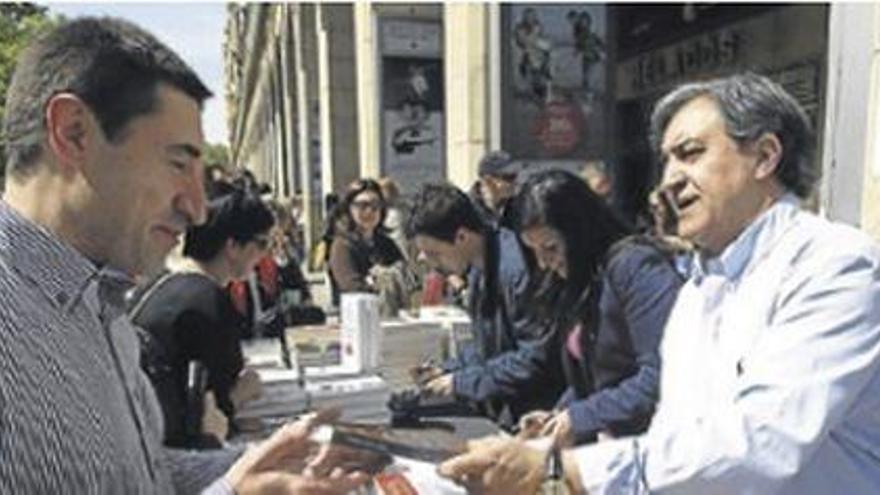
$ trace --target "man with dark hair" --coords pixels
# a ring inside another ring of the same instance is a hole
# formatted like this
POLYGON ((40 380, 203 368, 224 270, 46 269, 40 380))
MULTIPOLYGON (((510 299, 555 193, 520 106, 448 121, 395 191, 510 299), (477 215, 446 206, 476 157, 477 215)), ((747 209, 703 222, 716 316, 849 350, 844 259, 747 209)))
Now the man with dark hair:
POLYGON ((363 477, 320 479, 285 473, 281 458, 305 457, 310 424, 301 422, 280 430, 268 441, 235 461, 240 452, 226 451, 205 455, 163 448, 161 414, 151 385, 139 367, 136 335, 124 312, 124 295, 135 277, 155 272, 186 229, 205 220, 200 107, 210 92, 178 56, 142 29, 121 20, 88 18, 66 22, 33 42, 21 55, 8 95, 4 129, 8 152, 6 191, 0 205, 0 382, 0 493, 190 493, 207 488, 212 493, 263 493, 271 489, 331 493, 347 491, 363 477))
MULTIPOLYGON (((665 168, 661 190, 676 234, 694 243, 697 251, 690 279, 682 288, 666 326, 661 355, 663 364, 659 406, 648 431, 639 437, 618 439, 564 453, 562 463, 568 480, 576 493, 665 493, 688 494, 721 493, 781 494, 876 493, 880 480, 880 249, 867 235, 851 227, 832 223, 801 209, 798 199, 808 197, 818 175, 811 159, 815 144, 806 115, 795 99, 766 77, 745 74, 680 86, 658 102, 652 117, 653 138, 665 168)), ((540 484, 544 455, 517 442, 490 441, 441 468, 450 477, 465 475, 491 487, 481 493, 509 493, 512 485, 521 490, 540 484)))
POLYGON ((493 151, 486 154, 480 161, 478 165, 478 179, 472 187, 469 193, 483 219, 492 224, 502 223, 507 202, 514 196, 518 172, 516 163, 508 153, 503 151, 493 151))
POLYGON ((464 193, 453 186, 445 184, 427 184, 416 194, 407 225, 407 236, 413 240, 421 258, 433 268, 447 274, 467 275, 469 296, 468 307, 475 342, 454 359, 437 368, 421 369, 420 375, 425 389, 430 393, 478 403, 483 413, 507 427, 514 425, 521 415, 534 409, 551 407, 562 392, 564 381, 558 356, 561 346, 556 331, 537 319, 526 307, 530 288, 527 265, 515 234, 510 230, 490 226, 481 219, 474 206, 464 193))

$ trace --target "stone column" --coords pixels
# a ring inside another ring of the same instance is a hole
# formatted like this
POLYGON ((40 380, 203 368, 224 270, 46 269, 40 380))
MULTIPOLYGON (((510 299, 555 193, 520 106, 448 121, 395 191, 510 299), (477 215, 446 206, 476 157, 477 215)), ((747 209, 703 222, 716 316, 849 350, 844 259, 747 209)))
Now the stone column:
POLYGON ((476 3, 454 3, 445 5, 444 11, 445 67, 447 134, 447 173, 449 181, 466 190, 477 177, 477 162, 488 149, 489 134, 488 44, 488 4, 476 3))

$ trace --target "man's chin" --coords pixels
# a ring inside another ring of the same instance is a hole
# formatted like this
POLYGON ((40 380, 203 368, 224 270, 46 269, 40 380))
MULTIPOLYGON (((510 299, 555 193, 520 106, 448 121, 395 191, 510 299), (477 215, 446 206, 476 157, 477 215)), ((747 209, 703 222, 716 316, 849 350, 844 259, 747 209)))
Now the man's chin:
POLYGON ((142 268, 140 273, 134 275, 147 279, 152 279, 165 269, 164 259, 162 262, 154 263, 150 263, 142 268))
POLYGON ((171 250, 164 250, 160 253, 153 253, 149 256, 142 259, 139 267, 138 268, 139 273, 135 273, 135 275, 149 279, 150 279, 162 272, 166 267, 166 262, 170 254, 171 250))

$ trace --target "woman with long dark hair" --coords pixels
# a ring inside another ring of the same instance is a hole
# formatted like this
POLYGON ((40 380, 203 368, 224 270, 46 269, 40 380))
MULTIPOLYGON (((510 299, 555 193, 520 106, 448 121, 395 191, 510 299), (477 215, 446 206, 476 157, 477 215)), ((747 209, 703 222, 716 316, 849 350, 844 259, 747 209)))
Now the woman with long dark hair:
POLYGON ((403 254, 387 233, 383 224, 387 213, 387 207, 380 185, 373 179, 360 179, 353 182, 337 207, 331 220, 333 227, 333 239, 330 247, 328 265, 333 291, 334 303, 338 303, 338 294, 344 292, 375 292, 376 288, 370 276, 371 269, 376 265, 387 266, 404 260, 403 254))
POLYGON ((660 363, 658 349, 666 319, 683 280, 676 270, 671 254, 657 241, 644 237, 632 236, 632 230, 576 175, 559 169, 532 174, 521 185, 513 204, 513 223, 522 240, 534 256, 534 270, 541 272, 533 292, 535 307, 547 317, 554 319, 564 335, 563 363, 569 386, 553 411, 536 411, 526 416, 521 423, 529 434, 553 435, 560 444, 567 445, 592 441, 601 433, 619 436, 635 434, 647 428, 658 397, 660 363))

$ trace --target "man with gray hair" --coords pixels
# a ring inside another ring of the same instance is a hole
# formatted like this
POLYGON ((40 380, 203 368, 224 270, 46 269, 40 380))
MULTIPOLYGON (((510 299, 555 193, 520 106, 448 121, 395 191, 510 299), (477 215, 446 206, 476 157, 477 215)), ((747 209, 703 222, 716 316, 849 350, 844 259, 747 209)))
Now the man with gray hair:
MULTIPOLYGON (((648 432, 638 437, 616 439, 562 453, 566 481, 577 493, 782 494, 875 493, 880 483, 880 269, 880 248, 866 235, 853 228, 829 222, 801 209, 798 202, 808 196, 818 176, 811 160, 815 142, 803 109, 779 86, 761 75, 747 74, 681 86, 659 101, 652 116, 652 136, 665 167, 661 189, 674 233, 694 243, 697 253, 690 279, 682 289, 668 321, 662 346, 661 402, 648 432)), ((515 441, 485 440, 440 468, 445 475, 485 488, 485 493, 509 493, 512 486, 529 487, 540 485, 545 454, 515 441)))

